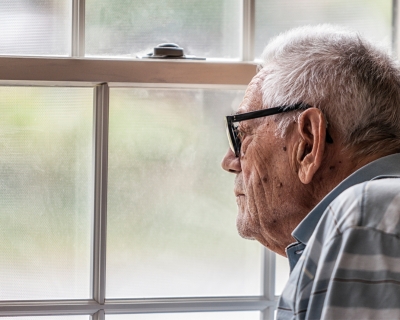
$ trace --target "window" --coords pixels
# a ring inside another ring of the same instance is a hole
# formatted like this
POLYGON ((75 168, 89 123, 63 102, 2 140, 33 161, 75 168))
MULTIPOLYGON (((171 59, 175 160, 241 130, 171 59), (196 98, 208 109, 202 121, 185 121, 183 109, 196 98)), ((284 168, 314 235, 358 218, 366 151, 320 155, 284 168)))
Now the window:
POLYGON ((0 157, 1 205, 1 216, 0 284, 3 289, 0 293, 0 300, 78 299, 90 299, 90 261, 92 177, 92 151, 90 146, 92 142, 92 88, 52 87, 14 87, 0 87, 0 106, 2 115, 0 121, 0 140, 2 152, 0 157))
POLYGON ((238 238, 235 225, 236 206, 232 192, 233 177, 220 170, 219 163, 227 148, 222 116, 232 112, 240 102, 247 84, 256 72, 256 62, 269 38, 289 28, 306 23, 332 22, 354 27, 370 37, 380 39, 397 51, 397 3, 386 0, 378 3, 308 0, 301 1, 213 0, 107 1, 103 0, 4 0, 0 4, 0 141, 1 267, 0 317, 18 319, 105 319, 110 320, 139 319, 272 319, 277 298, 283 287, 288 272, 287 262, 253 242, 238 238), (190 55, 206 57, 205 61, 139 59, 135 57, 150 52, 158 43, 177 42, 190 55))

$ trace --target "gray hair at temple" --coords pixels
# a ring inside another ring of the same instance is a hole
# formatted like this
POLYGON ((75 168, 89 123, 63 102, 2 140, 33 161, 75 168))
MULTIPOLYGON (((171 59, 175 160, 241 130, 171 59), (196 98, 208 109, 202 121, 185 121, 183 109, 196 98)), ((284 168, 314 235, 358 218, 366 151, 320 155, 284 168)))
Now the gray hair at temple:
MULTIPOLYGON (((334 128, 338 134, 346 149, 352 149, 356 156, 374 154, 382 151, 390 154, 400 151, 400 72, 397 62, 384 50, 368 41, 356 33, 331 25, 321 25, 297 28, 282 34, 273 39, 264 50, 262 66, 266 71, 267 75, 263 83, 263 107, 272 107, 303 102, 320 109, 324 114, 328 122, 328 128, 334 128)), ((276 119, 282 119, 278 131, 283 135, 289 123, 295 119, 297 112, 284 115, 276 119)))

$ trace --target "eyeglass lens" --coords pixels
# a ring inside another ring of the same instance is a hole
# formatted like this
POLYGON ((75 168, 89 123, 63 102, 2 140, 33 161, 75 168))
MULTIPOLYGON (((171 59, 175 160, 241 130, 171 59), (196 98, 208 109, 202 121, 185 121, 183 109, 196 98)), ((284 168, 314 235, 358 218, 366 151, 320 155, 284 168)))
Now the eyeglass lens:
POLYGON ((237 156, 239 156, 240 152, 240 148, 241 144, 238 135, 237 125, 236 127, 232 122, 230 124, 227 120, 226 125, 226 131, 230 147, 233 152, 237 156))

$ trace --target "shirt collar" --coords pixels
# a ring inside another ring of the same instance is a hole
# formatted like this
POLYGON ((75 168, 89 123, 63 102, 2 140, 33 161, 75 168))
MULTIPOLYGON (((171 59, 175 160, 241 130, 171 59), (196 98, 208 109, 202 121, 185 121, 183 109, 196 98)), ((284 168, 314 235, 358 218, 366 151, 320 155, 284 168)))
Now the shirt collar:
POLYGON ((292 235, 298 242, 307 244, 319 221, 322 215, 330 203, 340 194, 345 190, 354 185, 371 180, 387 177, 396 176, 400 176, 400 153, 398 153, 380 158, 364 166, 353 173, 343 181, 322 199, 320 203, 303 219, 293 232, 292 235))

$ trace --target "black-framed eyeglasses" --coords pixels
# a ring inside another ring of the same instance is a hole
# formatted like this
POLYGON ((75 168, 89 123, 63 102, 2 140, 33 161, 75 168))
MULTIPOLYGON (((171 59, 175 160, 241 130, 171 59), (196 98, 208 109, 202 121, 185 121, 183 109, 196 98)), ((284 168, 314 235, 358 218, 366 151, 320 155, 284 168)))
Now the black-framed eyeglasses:
MULTIPOLYGON (((305 110, 312 107, 304 103, 298 103, 291 105, 287 105, 266 109, 251 112, 229 116, 226 116, 226 126, 228 139, 231 150, 235 153, 236 157, 239 157, 240 153, 241 143, 238 130, 238 125, 234 125, 241 121, 253 119, 277 114, 287 112, 298 110, 305 110)), ((334 143, 328 132, 326 136, 326 141, 329 143, 334 143)))

